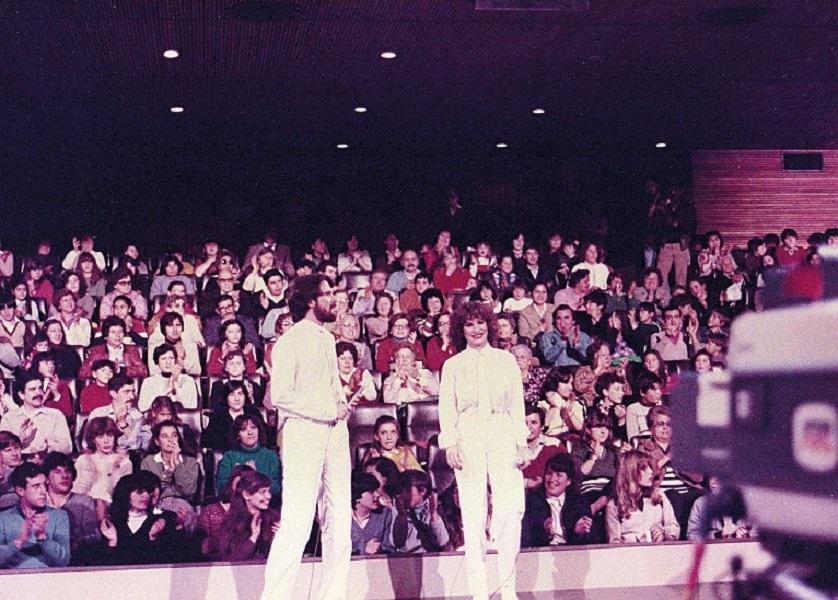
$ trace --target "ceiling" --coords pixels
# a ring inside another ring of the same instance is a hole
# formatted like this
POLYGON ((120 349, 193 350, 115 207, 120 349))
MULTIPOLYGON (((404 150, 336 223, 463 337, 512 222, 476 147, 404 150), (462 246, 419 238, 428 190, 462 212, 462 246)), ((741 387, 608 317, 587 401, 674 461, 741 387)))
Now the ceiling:
POLYGON ((285 5, 274 21, 256 22, 233 17, 246 12, 236 0, 8 0, 2 3, 0 96, 7 116, 30 124, 46 117, 55 128, 90 129, 89 135, 101 135, 117 125, 160 134, 185 126, 248 128, 257 139, 282 149, 318 151, 344 141, 353 148, 426 152, 455 147, 467 150, 504 141, 517 148, 543 144, 545 139, 574 145, 587 138, 628 140, 637 144, 664 140, 693 147, 834 147, 838 114, 838 9, 830 2, 756 2, 591 0, 588 11, 476 11, 468 0, 298 0, 292 3, 250 2, 250 6, 285 5), (756 21, 745 25, 718 25, 724 17, 756 21), (181 58, 169 61, 161 55, 168 48, 178 49, 181 58), (383 50, 397 51, 396 60, 380 59, 383 50), (167 112, 174 105, 185 106, 182 116, 167 112), (537 106, 548 111, 538 118, 529 111, 537 106), (364 115, 352 112, 357 105, 370 109, 364 115))
POLYGON ((92 178, 108 179, 95 189, 123 193, 135 183, 153 191, 157 174, 173 166, 222 178, 246 168, 256 176, 289 166, 312 177, 344 160, 382 162, 418 157, 444 164, 453 157, 511 155, 522 157, 600 148, 647 149, 664 140, 673 148, 822 148, 838 146, 838 8, 830 2, 591 0, 588 11, 477 11, 469 0, 297 0, 293 2, 205 0, 0 0, 0 138, 5 142, 6 184, 19 196, 34 186, 43 194, 86 187, 92 178), (165 49, 177 49, 181 57, 170 61, 162 56, 165 49), (394 61, 379 58, 386 49, 398 53, 394 61), (184 106, 182 114, 170 113, 171 106, 184 106), (494 147, 500 140, 510 145, 505 151, 494 147))

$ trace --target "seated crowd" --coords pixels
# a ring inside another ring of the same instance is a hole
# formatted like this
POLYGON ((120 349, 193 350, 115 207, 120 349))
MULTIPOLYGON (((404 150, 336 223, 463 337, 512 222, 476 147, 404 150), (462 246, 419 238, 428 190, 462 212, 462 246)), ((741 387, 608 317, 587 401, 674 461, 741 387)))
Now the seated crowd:
MULTIPOLYGON (((270 403, 271 348, 292 325, 285 296, 292 277, 319 271, 336 282, 337 320, 327 325, 335 338, 340 381, 349 402, 393 411, 376 419, 370 440, 360 440, 352 482, 352 543, 355 554, 406 553, 463 548, 462 520, 455 482, 434 457, 434 440, 408 443, 406 413, 413 402, 435 403, 444 362, 457 352, 450 335, 451 314, 464 300, 486 303, 497 316, 497 346, 514 354, 523 380, 530 463, 524 471, 527 493, 522 525, 522 545, 656 542, 698 537, 698 515, 716 484, 711 476, 678 470, 671 462, 672 421, 666 402, 684 368, 701 373, 724 366, 730 321, 740 312, 758 309, 765 271, 817 261, 817 254, 798 246, 794 230, 752 240, 741 257, 724 245, 719 232, 710 232, 693 243, 689 269, 665 273, 650 265, 636 279, 607 265, 602 247, 554 233, 541 249, 517 233, 506 250, 495 254, 487 242, 461 250, 444 230, 433 245, 402 249, 395 234, 388 235, 380 256, 372 256, 353 234, 335 259, 322 238, 297 257, 271 233, 248 249, 241 264, 236 254, 209 240, 194 257, 175 250, 153 267, 132 244, 111 258, 94 248, 93 236, 81 236, 62 260, 46 241, 17 268, 0 274, 0 568, 264 559, 281 521, 281 421, 270 403)), ((749 537, 749 523, 724 521, 712 530, 715 537, 749 537)), ((838 232, 830 230, 818 242, 838 244, 838 232)), ((317 548, 315 522, 310 551, 317 548)))

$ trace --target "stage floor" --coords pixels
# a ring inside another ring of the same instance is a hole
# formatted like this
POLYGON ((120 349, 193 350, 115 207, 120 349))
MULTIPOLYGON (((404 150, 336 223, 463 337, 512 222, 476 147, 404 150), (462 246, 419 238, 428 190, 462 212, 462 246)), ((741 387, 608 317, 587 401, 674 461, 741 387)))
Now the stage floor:
MULTIPOLYGON (((641 598, 645 600, 683 600, 686 588, 685 586, 656 586, 654 587, 631 587, 611 589, 577 590, 560 590, 537 592, 518 592, 518 600, 625 600, 629 598, 641 598)), ((732 598, 731 587, 729 583, 700 584, 696 600, 728 600, 732 598)), ((435 597, 426 600, 470 600, 470 596, 450 596, 448 597, 435 597)))
MULTIPOLYGON (((627 598, 642 598, 646 600, 681 600, 693 553, 693 545, 683 542, 654 545, 623 545, 537 549, 522 551, 517 562, 517 587, 520 600, 560 599, 565 600, 623 600, 627 598)), ((4 571, 0 577, 0 589, 25 591, 26 600, 54 600, 65 596, 70 589, 74 598, 111 599, 116 594, 122 600, 258 600, 262 590, 264 561, 243 563, 224 563, 23 571, 4 571)), ((462 552, 408 556, 354 558, 350 566, 350 583, 347 600, 377 600, 431 598, 466 598, 468 591, 462 552)), ((723 541, 708 544, 699 576, 701 600, 730 599, 730 561, 735 556, 741 558, 746 570, 764 570, 774 561, 755 541, 723 541)), ((316 598, 322 565, 319 559, 304 559, 296 583, 295 598, 316 598)), ((490 590, 496 585, 496 554, 487 556, 490 590)))

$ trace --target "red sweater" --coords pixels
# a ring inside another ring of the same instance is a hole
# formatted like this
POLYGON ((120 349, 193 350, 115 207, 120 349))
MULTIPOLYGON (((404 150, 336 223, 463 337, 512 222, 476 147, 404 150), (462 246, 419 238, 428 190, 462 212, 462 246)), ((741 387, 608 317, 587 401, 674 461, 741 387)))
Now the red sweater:
MULTIPOLYGON (((210 377, 224 377, 224 360, 222 356, 221 348, 217 347, 213 347, 207 360, 207 375, 210 377)), ((256 374, 257 368, 255 353, 252 351, 244 354, 245 362, 245 374, 249 376, 256 374)))
POLYGON ((81 392, 79 400, 80 404, 80 410, 82 414, 86 414, 99 407, 106 406, 111 403, 111 399, 107 387, 94 382, 85 387, 81 392))
POLYGON ((438 337, 434 337, 428 341, 426 353, 426 359, 425 367, 430 370, 435 371, 441 370, 442 366, 447 359, 455 355, 457 351, 453 344, 449 344, 448 348, 442 350, 442 340, 438 337))
POLYGON ((469 271, 462 268, 457 268, 450 276, 446 274, 445 269, 441 267, 435 270, 433 276, 434 286, 446 295, 455 290, 461 290, 466 288, 470 277, 469 271))

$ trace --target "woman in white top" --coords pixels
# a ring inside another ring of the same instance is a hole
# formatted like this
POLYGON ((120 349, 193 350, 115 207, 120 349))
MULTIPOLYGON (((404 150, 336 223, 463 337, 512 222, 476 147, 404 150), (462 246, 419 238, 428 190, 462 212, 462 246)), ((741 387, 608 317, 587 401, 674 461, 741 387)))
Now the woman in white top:
POLYGON ((679 539, 680 529, 671 504, 654 479, 654 473, 650 457, 642 452, 633 450, 622 454, 614 485, 615 496, 606 505, 606 527, 609 543, 655 543, 679 539))
POLYGON ((573 266, 571 272, 584 269, 589 271, 590 285, 591 290, 596 289, 607 290, 607 281, 610 270, 602 261, 604 257, 604 250, 595 243, 591 242, 584 245, 582 251, 583 261, 573 266))
POLYGON ((132 464, 126 453, 117 451, 116 439, 122 434, 115 423, 110 417, 94 417, 87 424, 84 438, 88 449, 76 459, 75 466, 78 474, 73 485, 73 493, 88 494, 96 503, 98 518, 103 520, 107 514, 107 508, 111 503, 113 489, 120 478, 133 472, 132 464))
POLYGON ((175 348, 166 342, 153 349, 153 360, 158 367, 158 373, 145 379, 142 384, 138 406, 139 410, 143 412, 149 409, 154 399, 158 396, 167 396, 181 404, 186 409, 199 409, 197 385, 195 381, 191 376, 184 373, 183 368, 177 361, 175 348))
POLYGON ((72 346, 79 346, 86 347, 90 345, 91 337, 91 324, 89 320, 83 316, 83 311, 77 308, 76 300, 74 294, 70 290, 66 288, 56 293, 53 302, 55 307, 58 311, 56 318, 61 324, 65 334, 66 343, 72 346))

